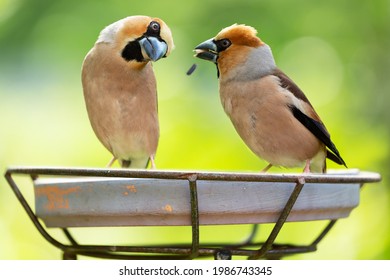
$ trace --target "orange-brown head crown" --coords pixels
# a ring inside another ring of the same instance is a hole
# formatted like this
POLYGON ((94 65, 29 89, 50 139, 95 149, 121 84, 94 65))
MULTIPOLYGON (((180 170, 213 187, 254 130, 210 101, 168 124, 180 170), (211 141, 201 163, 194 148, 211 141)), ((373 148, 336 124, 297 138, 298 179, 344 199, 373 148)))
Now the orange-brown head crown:
POLYGON ((221 80, 246 80, 266 75, 276 68, 275 62, 272 55, 271 49, 257 37, 257 31, 252 27, 244 25, 239 25, 235 24, 221 30, 214 38, 207 40, 195 47, 196 57, 213 62, 217 65, 218 73, 221 80))
POLYGON ((243 24, 237 25, 239 24, 233 24, 233 25, 225 28, 220 31, 215 38, 215 40, 228 39, 230 40, 233 45, 244 45, 252 47, 258 47, 264 44, 261 40, 261 39, 256 36, 257 34, 257 30, 251 26, 247 26, 243 24))

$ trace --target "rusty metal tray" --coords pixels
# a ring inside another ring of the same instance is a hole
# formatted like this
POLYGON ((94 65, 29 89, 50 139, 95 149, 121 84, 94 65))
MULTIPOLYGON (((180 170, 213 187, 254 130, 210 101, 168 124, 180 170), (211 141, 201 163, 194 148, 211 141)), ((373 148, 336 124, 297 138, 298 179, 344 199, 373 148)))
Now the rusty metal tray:
MULTIPOLYGON (((50 178, 38 179, 34 181, 35 200, 35 211, 37 216, 43 220, 47 227, 79 227, 102 226, 164 226, 191 225, 191 214, 190 193, 186 179, 124 178, 94 178, 50 178)), ((197 180, 199 208, 199 221, 200 225, 272 223, 276 222, 296 184, 289 182, 259 182, 207 180, 197 180)), ((335 219, 347 217, 350 213, 359 204, 360 182, 348 182, 344 183, 307 183, 301 192, 286 221, 301 221, 335 219)), ((287 175, 273 175, 274 179, 284 180, 287 175)), ((337 179, 341 174, 328 174, 327 178, 337 179)), ((364 174, 356 172, 348 176, 360 177, 364 174)), ((258 179, 265 179, 270 175, 258 176, 258 179)), ((228 173, 217 173, 221 176, 228 176, 228 173)), ((250 174, 256 176, 260 174, 250 174)))
POLYGON ((222 172, 116 169, 96 168, 36 167, 9 167, 4 175, 17 198, 40 233, 50 243, 63 251, 63 259, 76 259, 78 255, 115 259, 189 259, 212 256, 217 259, 225 259, 234 256, 245 256, 251 259, 276 259, 293 254, 317 251, 317 244, 326 236, 338 219, 347 217, 354 208, 358 206, 361 187, 367 183, 379 182, 382 178, 378 173, 353 170, 332 171, 326 174, 274 174, 235 172, 222 172), (126 226, 150 226, 152 225, 174 226, 181 225, 191 225, 191 242, 187 244, 162 244, 157 246, 84 244, 79 244, 67 228, 74 227, 126 226), (306 221, 312 220, 329 220, 328 224, 315 239, 306 245, 280 244, 274 243, 285 222, 306 221), (232 244, 201 244, 199 238, 201 229, 200 225, 247 224, 253 224, 253 229, 245 241, 232 244), (28 175, 33 181, 35 212, 26 199, 14 178, 18 175, 28 175), (262 223, 275 223, 265 242, 254 242, 257 232, 257 226, 262 223), (68 244, 58 241, 44 227, 60 227, 68 240, 68 244))

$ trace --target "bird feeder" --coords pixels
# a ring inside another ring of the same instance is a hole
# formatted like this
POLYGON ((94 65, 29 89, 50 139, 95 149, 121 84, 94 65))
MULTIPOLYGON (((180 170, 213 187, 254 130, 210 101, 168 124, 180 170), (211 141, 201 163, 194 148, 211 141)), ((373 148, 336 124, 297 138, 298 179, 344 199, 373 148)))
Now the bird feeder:
POLYGON ((62 251, 64 259, 75 259, 79 256, 86 256, 113 259, 190 259, 206 257, 213 257, 217 259, 229 259, 235 256, 244 256, 250 259, 277 259, 294 254, 312 252, 316 251, 319 243, 340 218, 346 218, 359 203, 361 187, 366 183, 380 182, 381 178, 377 173, 352 170, 322 174, 286 174, 153 170, 147 170, 44 167, 12 167, 7 169, 5 177, 17 198, 41 235, 49 242, 62 251), (86 227, 92 229, 100 227, 134 227, 138 226, 191 226, 191 240, 186 244, 174 244, 137 246, 97 244, 93 245, 79 244, 71 233, 69 228, 86 227), (285 222, 305 222, 325 219, 329 222, 316 239, 305 245, 279 244, 275 241, 285 222), (231 244, 204 244, 199 241, 205 225, 234 225, 236 224, 253 224, 253 229, 245 241, 231 244), (30 176, 34 194, 35 212, 24 196, 14 177, 16 176, 30 176), (254 242, 259 224, 273 224, 273 228, 264 242, 254 242), (49 234, 46 228, 61 228, 69 242, 62 243, 49 234))

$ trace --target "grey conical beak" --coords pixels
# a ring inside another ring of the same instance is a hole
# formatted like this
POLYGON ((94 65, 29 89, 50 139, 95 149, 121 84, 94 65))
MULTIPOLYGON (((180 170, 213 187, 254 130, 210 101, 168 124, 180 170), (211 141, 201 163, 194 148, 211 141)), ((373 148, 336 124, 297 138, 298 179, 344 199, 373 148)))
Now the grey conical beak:
POLYGON ((149 37, 147 36, 139 40, 139 45, 140 44, 143 57, 147 60, 148 59, 153 61, 157 61, 158 60, 166 55, 168 48, 167 44, 163 41, 161 41, 155 37, 149 37))
POLYGON ((217 46, 215 43, 214 39, 210 39, 208 40, 203 42, 197 46, 196 46, 194 50, 195 52, 195 57, 206 60, 211 61, 215 63, 217 62, 218 54, 217 50, 217 46))

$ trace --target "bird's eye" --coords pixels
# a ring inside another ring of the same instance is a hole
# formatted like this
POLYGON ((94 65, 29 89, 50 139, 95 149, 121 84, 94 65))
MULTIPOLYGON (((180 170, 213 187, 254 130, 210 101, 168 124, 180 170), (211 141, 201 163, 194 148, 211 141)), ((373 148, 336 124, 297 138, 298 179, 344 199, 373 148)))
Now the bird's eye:
POLYGON ((160 24, 158 22, 152 21, 149 26, 149 27, 152 31, 157 32, 160 30, 160 24))
POLYGON ((230 42, 228 39, 223 39, 221 42, 221 46, 225 48, 228 48, 226 47, 230 46, 231 43, 230 42))
POLYGON ((218 51, 222 51, 226 49, 231 45, 231 41, 228 39, 221 39, 216 42, 218 50, 218 51))

